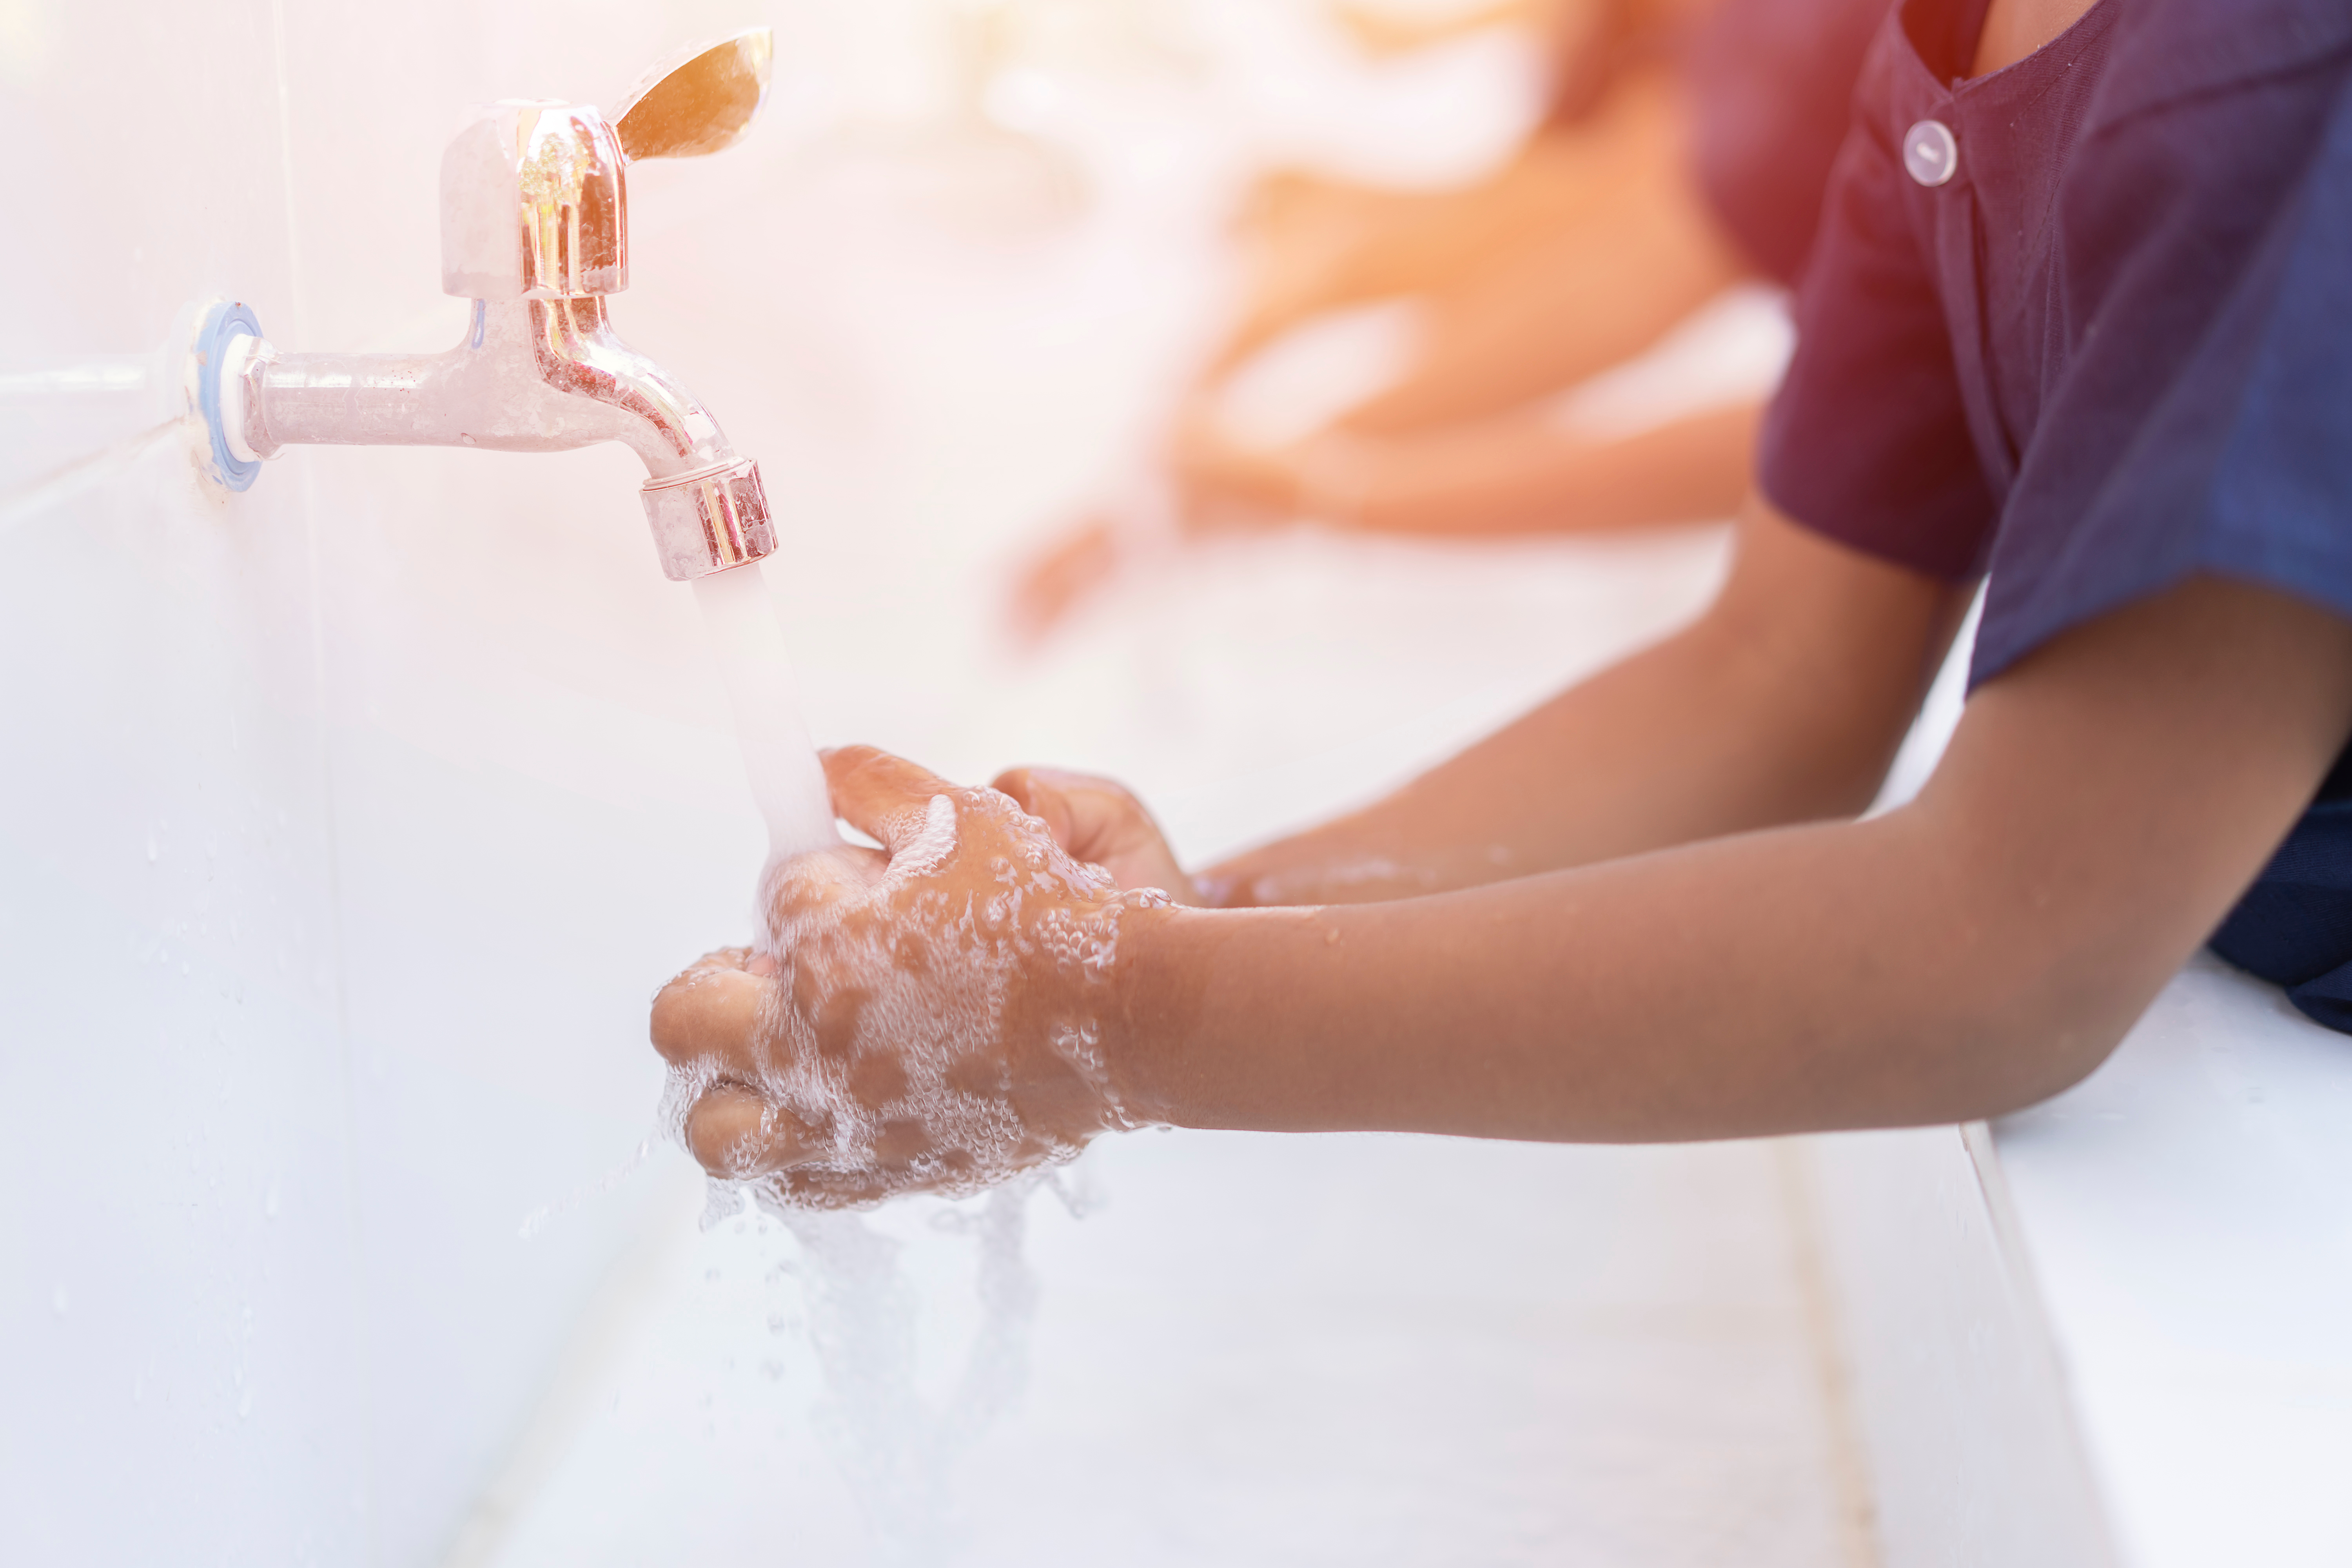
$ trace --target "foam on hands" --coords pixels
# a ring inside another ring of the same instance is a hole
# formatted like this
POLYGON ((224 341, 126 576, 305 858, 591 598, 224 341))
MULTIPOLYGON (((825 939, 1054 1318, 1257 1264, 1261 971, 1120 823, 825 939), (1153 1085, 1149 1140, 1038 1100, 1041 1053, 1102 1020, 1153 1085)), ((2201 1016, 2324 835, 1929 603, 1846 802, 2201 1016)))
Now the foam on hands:
POLYGON ((772 862, 841 842, 824 776, 803 721, 786 644, 757 562, 697 578, 692 585, 736 719, 739 739, 755 799, 770 830, 772 862))
MULTIPOLYGON (((900 847, 887 869, 870 885, 840 885, 824 861, 774 861, 765 880, 757 952, 772 965, 777 985, 760 1019, 759 1064, 746 1083, 764 1104, 763 1125, 732 1166, 713 1173, 710 1217, 736 1211, 747 1194, 772 1214, 868 1205, 915 1190, 960 1197, 1073 1158, 1097 1133, 1141 1124, 1116 1092, 1103 1056, 1100 1019, 1127 916, 1168 901, 1157 889, 1120 892, 1106 871, 1069 858, 1038 822, 996 791, 951 786, 923 805, 920 827, 890 836, 900 847), (791 1130, 789 1163, 771 1162, 771 1139, 791 1130)), ((683 1145, 686 1118, 721 1075, 710 1062, 675 1065, 661 1116, 665 1133, 683 1145)))
MULTIPOLYGON (((778 1214, 870 1204, 910 1190, 964 1195, 1071 1158, 1097 1132, 1139 1124, 1114 1090, 1103 1057, 1097 1011, 1116 962, 1120 927, 1129 912, 1168 901, 1156 890, 1120 891, 1107 871, 1067 856, 1042 824, 997 791, 948 785, 885 835, 898 847, 877 881, 852 887, 828 861, 800 857, 840 842, 824 776, 801 723, 781 628, 755 564, 698 578, 693 584, 724 673, 755 795, 771 828, 771 857, 760 888, 758 951, 778 980, 760 1025, 761 1068, 753 1079, 768 1125, 738 1168, 712 1180, 712 1212, 732 1212, 744 1189, 778 1214), (795 1126, 799 1156, 784 1170, 767 1165, 764 1146, 782 1128, 795 1126), (1045 1016, 1016 999, 1044 994, 1066 999, 1045 1016), (1034 1103, 1018 1084, 1046 1086, 1034 1103)), ((718 1080, 715 1068, 702 1062, 673 1069, 660 1118, 663 1132, 681 1144, 691 1108, 718 1080)))

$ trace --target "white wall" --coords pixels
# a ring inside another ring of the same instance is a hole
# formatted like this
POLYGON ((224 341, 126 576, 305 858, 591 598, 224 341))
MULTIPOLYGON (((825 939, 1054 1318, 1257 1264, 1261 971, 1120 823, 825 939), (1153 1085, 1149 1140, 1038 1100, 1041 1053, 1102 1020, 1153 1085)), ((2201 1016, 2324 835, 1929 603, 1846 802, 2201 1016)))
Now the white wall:
MULTIPOLYGON (((157 416, 153 391, 40 393, 26 375, 156 350, 188 301, 239 297, 288 348, 421 348, 455 341, 465 307, 437 293, 437 152, 467 102, 504 94, 606 97, 676 42, 740 21, 741 6, 671 4, 101 4, 12 0, 0 6, 0 133, 9 147, 0 272, 11 320, 0 365, 0 1554, 22 1563, 431 1563, 529 1410, 554 1342, 629 1223, 628 1199, 587 1207, 526 1247, 517 1221, 626 1155, 646 1128, 658 1078, 643 1043, 644 1002, 669 967, 735 934, 758 844, 716 698, 692 679, 699 632, 645 540, 626 454, 298 453, 232 500, 199 489, 177 430, 138 447, 157 416)), ((719 333, 682 330, 651 344, 725 410, 719 333)), ((644 246, 640 288, 665 280, 658 238, 644 246)))

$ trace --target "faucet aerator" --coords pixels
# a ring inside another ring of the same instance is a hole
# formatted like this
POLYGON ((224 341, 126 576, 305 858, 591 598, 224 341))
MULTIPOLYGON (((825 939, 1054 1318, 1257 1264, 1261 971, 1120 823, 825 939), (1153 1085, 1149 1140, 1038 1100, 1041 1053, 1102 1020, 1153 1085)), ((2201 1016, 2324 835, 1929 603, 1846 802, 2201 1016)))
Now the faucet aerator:
POLYGON ((640 491, 664 574, 673 581, 686 581, 760 560, 773 552, 776 544, 757 463, 745 458, 673 477, 649 479, 640 491))

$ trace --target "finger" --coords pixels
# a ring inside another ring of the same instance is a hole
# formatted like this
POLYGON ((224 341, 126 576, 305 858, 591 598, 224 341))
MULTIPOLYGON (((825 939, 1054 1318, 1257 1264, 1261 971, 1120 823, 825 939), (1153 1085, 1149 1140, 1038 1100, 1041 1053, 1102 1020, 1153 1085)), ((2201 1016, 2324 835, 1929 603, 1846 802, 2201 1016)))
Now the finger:
POLYGON ((689 1110, 684 1128, 688 1149, 707 1172, 727 1179, 744 1179, 784 1171, 813 1154, 816 1142, 810 1128, 751 1090, 722 1085, 707 1091, 689 1110))
MULTIPOLYGON (((771 933, 793 917, 813 913, 872 888, 888 866, 887 853, 845 842, 770 863, 762 878, 758 905, 771 912, 771 933)), ((777 972, 774 959, 764 955, 751 957, 744 967, 755 973, 772 974, 777 972)))
POLYGON ((1030 767, 1010 770, 994 785, 1044 822, 1058 845, 1075 859, 1106 868, 1122 889, 1160 888, 1182 903, 1199 899, 1166 843, 1165 835, 1142 803, 1124 786, 1108 778, 1049 768, 1030 767))
POLYGON ((895 856, 923 832, 928 823, 929 804, 935 796, 950 794, 955 787, 948 781, 911 762, 872 747, 859 745, 829 750, 821 754, 837 815, 854 827, 871 837, 895 856))
POLYGON ((1097 518, 1058 542, 1022 568, 1007 604, 1009 627, 1021 645, 1031 647, 1042 641, 1081 599, 1117 573, 1120 553, 1116 530, 1108 520, 1097 518))
POLYGON ((1054 770, 1017 766, 1000 774, 991 786, 1013 799, 1025 813, 1041 820, 1059 847, 1076 856, 1076 816, 1060 777, 1054 770))
POLYGON ((1300 489, 1286 452, 1245 447, 1208 432, 1181 445, 1171 456, 1171 469, 1185 501, 1179 519, 1188 531, 1196 533, 1259 527, 1297 514, 1300 489))
POLYGON ((715 954, 673 979, 654 999, 651 1022, 651 1040, 660 1056, 676 1066, 704 1062, 718 1063, 722 1072, 747 1075, 756 1070, 755 1051, 760 1012, 771 983, 741 967, 740 949, 730 954, 715 954), (732 963, 711 962, 723 957, 734 958, 732 963))

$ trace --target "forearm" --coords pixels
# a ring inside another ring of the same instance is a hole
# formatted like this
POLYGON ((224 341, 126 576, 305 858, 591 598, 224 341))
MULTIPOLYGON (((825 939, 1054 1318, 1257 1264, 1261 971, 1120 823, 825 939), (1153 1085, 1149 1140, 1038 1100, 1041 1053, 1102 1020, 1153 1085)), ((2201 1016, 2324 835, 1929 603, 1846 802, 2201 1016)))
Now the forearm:
POLYGON ((1793 828, 1437 897, 1350 908, 1167 913, 1141 947, 1125 1037, 1130 1100, 1158 1118, 1184 1125, 1289 1131, 1392 1130, 1541 1140, 1652 1141, 1954 1120, 2021 1105, 2055 1089, 2100 1055, 2120 1024, 2071 1032, 2078 1049, 2021 1050, 2016 989, 1990 983, 2001 968, 1945 877, 1916 853, 1916 825, 1899 815, 1867 824, 1793 828))
POLYGON ((1939 585, 1843 551, 1758 509, 1744 526, 1731 583, 1702 622, 1603 672, 1364 811, 1212 867, 1201 879, 1214 901, 1231 906, 1365 901, 1458 889, 1780 824, 1852 815, 1871 800, 1950 633, 1957 596, 1939 585))
POLYGON ((1273 272, 1312 253, 1316 224, 1343 224, 1349 236, 1333 266, 1315 269, 1327 286, 1310 297, 1277 287, 1286 309, 1252 313, 1257 344, 1314 310, 1444 290, 1500 258, 1546 245, 1607 247, 1614 237, 1629 188, 1664 172, 1669 178, 1681 176, 1672 71, 1653 69, 1627 72, 1592 118, 1571 129, 1540 132, 1494 174, 1462 187, 1434 190, 1333 187, 1315 181, 1307 204, 1275 202, 1311 222, 1286 229, 1278 220, 1265 233, 1273 272))
POLYGON ((1369 531, 1465 536, 1610 529, 1729 517, 1745 492, 1760 409, 1750 404, 1700 412, 1631 437, 1597 439, 1565 429, 1549 417, 1517 416, 1465 431, 1391 442, 1337 436, 1301 453, 1301 510, 1369 531))
POLYGON ((1309 1130, 1369 1127, 1540 1139, 1653 1140, 1948 1121, 1998 1113, 2050 1094, 2093 1068, 2244 889, 2308 802, 2352 728, 2352 626, 2315 606, 2231 584, 2196 582, 2069 633, 1977 696, 1937 774, 1915 804, 1866 823, 1783 827, 1459 893, 1357 908, 1152 912, 1137 932, 1114 1053, 1137 1106, 1179 1124, 1309 1130))
POLYGON ((1784 827, 1445 895, 1350 908, 1198 911, 1131 891, 1073 855, 1158 835, 1117 787, 1071 775, 1007 777, 1008 791, 957 785, 902 759, 856 746, 825 756, 835 810, 880 844, 795 857, 770 879, 761 947, 716 954, 665 991, 652 1020, 656 1048, 706 1085, 681 1129, 705 1167, 788 1203, 855 1205, 910 1190, 967 1191, 1060 1158, 1098 1133, 1137 1121, 1264 1130, 1390 1129, 1528 1139, 1659 1140, 1951 1120, 2024 1104, 2090 1071, 2271 856, 2352 733, 2352 620, 2275 592, 2201 578, 2065 633, 2007 670, 1973 700, 1941 768, 1914 804, 1865 824, 1784 827), (932 1116, 942 1091, 960 1100, 955 1116, 932 1116))

